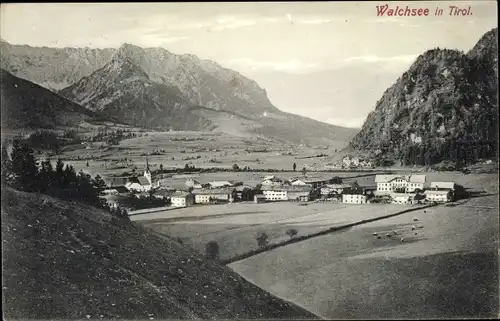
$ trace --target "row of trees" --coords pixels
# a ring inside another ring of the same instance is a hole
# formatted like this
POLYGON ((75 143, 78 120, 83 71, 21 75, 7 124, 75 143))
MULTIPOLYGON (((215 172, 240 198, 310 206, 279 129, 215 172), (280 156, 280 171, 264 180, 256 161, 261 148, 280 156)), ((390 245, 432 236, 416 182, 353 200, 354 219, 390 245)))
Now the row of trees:
POLYGON ((448 141, 419 144, 408 144, 405 148, 400 151, 400 159, 403 165, 409 165, 430 166, 445 161, 449 161, 455 164, 455 168, 459 169, 472 164, 483 158, 494 157, 496 154, 496 147, 494 141, 468 141, 450 140, 448 141))
MULTIPOLYGON (((211 241, 206 244, 205 251, 207 258, 215 260, 219 260, 220 249, 218 243, 215 241, 211 241)), ((255 239, 257 242, 258 247, 266 247, 269 243, 269 236, 264 232, 260 232, 255 235, 255 239)), ((294 238, 298 234, 298 230, 291 228, 286 231, 286 235, 290 237, 290 239, 294 238)))
POLYGON ((10 159, 4 145, 2 148, 2 162, 1 167, 2 183, 12 187, 16 189, 28 192, 36 192, 67 200, 76 201, 102 208, 106 208, 121 217, 128 217, 123 209, 115 209, 111 210, 100 196, 100 192, 107 186, 104 181, 98 174, 94 178, 80 170, 77 174, 73 166, 67 164, 65 165, 59 157, 54 168, 50 160, 46 160, 39 162, 35 159, 33 150, 27 143, 16 139, 14 140, 10 159))

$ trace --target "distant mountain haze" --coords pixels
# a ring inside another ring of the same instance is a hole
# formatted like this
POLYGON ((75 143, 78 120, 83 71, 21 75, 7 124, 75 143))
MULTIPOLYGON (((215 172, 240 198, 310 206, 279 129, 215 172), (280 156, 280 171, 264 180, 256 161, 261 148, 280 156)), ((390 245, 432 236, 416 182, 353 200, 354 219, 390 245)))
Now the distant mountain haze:
POLYGON ((332 125, 280 111, 269 101, 266 91, 255 82, 232 70, 224 68, 212 61, 200 59, 192 54, 176 55, 162 48, 143 48, 126 43, 117 49, 65 48, 61 49, 14 46, 2 41, 2 66, 13 73, 54 90, 61 88, 58 93, 92 111, 99 111, 106 115, 135 126, 177 130, 216 130, 244 136, 258 135, 284 142, 330 145, 334 148, 341 148, 356 134, 356 130, 332 125), (82 63, 76 58, 80 51, 84 59, 82 63))

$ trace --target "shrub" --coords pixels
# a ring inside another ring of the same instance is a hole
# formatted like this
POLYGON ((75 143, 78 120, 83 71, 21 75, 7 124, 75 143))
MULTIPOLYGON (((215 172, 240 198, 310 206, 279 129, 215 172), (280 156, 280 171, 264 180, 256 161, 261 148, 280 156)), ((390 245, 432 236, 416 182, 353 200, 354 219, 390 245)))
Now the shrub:
POLYGON ((286 232, 287 235, 291 238, 293 238, 296 234, 297 236, 298 232, 297 230, 292 228, 293 229, 288 229, 286 232))
POLYGON ((268 235, 264 232, 260 232, 262 233, 257 234, 256 239, 257 242, 259 247, 263 247, 267 245, 268 245, 268 235))
POLYGON ((219 246, 217 242, 215 241, 211 241, 207 243, 206 246, 205 250, 207 258, 211 259, 216 260, 219 258, 219 246))

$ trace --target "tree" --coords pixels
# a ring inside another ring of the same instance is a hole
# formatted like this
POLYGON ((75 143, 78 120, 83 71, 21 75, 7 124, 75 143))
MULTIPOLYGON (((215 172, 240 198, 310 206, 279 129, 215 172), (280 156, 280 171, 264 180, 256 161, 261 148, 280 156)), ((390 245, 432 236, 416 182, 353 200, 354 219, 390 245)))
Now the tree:
POLYGON ((293 229, 288 229, 286 232, 287 235, 291 238, 293 238, 296 234, 297 236, 298 232, 297 230, 292 228, 293 229))
POLYGON ((259 247, 263 247, 267 245, 268 245, 268 235, 264 232, 262 232, 258 234, 257 233, 256 240, 259 247))
POLYGON ((52 185, 54 180, 54 172, 51 161, 47 159, 41 162, 41 168, 39 172, 39 189, 42 193, 47 191, 52 185))
POLYGON ((305 177, 307 170, 305 166, 304 166, 302 170, 302 173, 305 177))
POLYGON ((86 165, 86 167, 89 167, 89 162, 87 160, 86 165))
POLYGON ((105 189, 106 189, 106 184, 105 182, 99 174, 97 174, 94 179, 93 183, 96 189, 100 192, 105 189))
POLYGON ((331 184, 340 184, 342 183, 342 179, 338 176, 336 176, 332 178, 329 182, 331 184))
POLYGON ((206 244, 205 252, 208 259, 217 260, 219 257, 219 246, 217 242, 215 241, 211 241, 206 244))
POLYGON ((239 171, 240 168, 239 167, 237 164, 233 164, 232 168, 234 172, 235 171, 239 171))
POLYGON ((293 163, 293 171, 295 172, 296 171, 296 167, 297 167, 296 163, 293 163))
POLYGON ((355 180, 351 182, 350 185, 352 188, 359 188, 359 182, 358 184, 357 180, 355 180))
POLYGON ((29 191, 34 191, 36 187, 37 183, 38 170, 37 163, 35 159, 33 150, 25 143, 21 143, 21 141, 16 139, 13 143, 13 147, 11 155, 12 162, 11 163, 11 170, 14 177, 14 181, 17 187, 22 190, 29 191))
POLYGON ((159 167, 161 173, 163 173, 163 164, 160 164, 159 167))

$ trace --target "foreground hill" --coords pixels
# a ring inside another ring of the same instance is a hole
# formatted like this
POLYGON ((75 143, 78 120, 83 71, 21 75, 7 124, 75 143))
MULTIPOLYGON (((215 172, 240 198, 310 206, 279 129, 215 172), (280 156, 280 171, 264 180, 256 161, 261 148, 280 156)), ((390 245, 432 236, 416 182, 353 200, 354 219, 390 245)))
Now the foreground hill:
POLYGON ((361 130, 350 143, 350 147, 359 150, 378 150, 399 159, 404 163, 434 163, 443 160, 456 160, 460 158, 468 160, 496 155, 498 101, 497 103, 497 89, 498 79, 497 72, 497 28, 485 34, 475 47, 467 54, 455 50, 441 49, 430 50, 419 56, 409 69, 397 81, 394 85, 388 88, 376 105, 375 110, 369 114, 361 130))
POLYGON ((1 68, 1 78, 0 87, 2 118, 1 125, 3 129, 8 128, 14 129, 19 128, 51 128, 64 125, 73 125, 82 121, 93 119, 99 119, 97 114, 77 104, 62 97, 55 93, 40 86, 23 79, 14 76, 1 68))
POLYGON ((123 120, 128 120, 142 126, 171 128, 172 123, 179 125, 188 120, 179 114, 187 112, 186 106, 207 108, 213 111, 189 113, 190 129, 199 130, 216 130, 243 136, 252 136, 259 135, 277 140, 296 143, 329 145, 333 148, 343 147, 356 134, 357 130, 327 124, 304 117, 285 113, 274 107, 267 97, 267 93, 254 81, 245 77, 237 72, 223 67, 212 61, 201 59, 193 55, 176 55, 162 48, 141 48, 127 43, 116 49, 65 48, 59 49, 12 45, 2 42, 2 67, 17 76, 55 90, 65 89, 59 92, 69 99, 90 109, 103 109, 123 120), (110 70, 116 57, 126 58, 141 77, 135 79, 132 84, 128 84, 130 77, 116 71, 110 71, 115 77, 103 76, 103 70, 110 70), (173 108, 169 115, 171 122, 165 116, 165 111, 181 100, 186 103, 179 109, 173 108), (125 94, 123 90, 131 90, 130 94, 125 94), (168 103, 163 103, 162 98, 167 98, 168 103), (146 118, 153 118, 152 122, 145 121, 146 118), (73 59, 81 54, 81 60, 73 59), (167 86, 163 90, 158 85, 167 86))
POLYGON ((5 319, 21 318, 52 319, 82 319, 91 318, 176 319, 315 318, 312 314, 291 304, 281 301, 246 281, 231 270, 212 261, 205 260, 199 253, 192 249, 128 222, 119 220, 95 208, 62 201, 53 198, 2 188, 2 227, 3 261, 3 311, 5 319))

